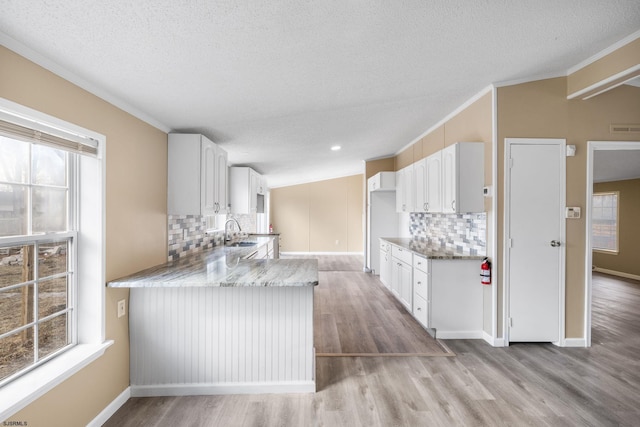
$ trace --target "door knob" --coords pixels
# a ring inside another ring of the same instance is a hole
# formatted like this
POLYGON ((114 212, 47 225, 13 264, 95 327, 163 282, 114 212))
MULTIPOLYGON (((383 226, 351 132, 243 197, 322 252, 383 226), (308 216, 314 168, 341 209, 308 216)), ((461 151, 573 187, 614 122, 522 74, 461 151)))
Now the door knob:
POLYGON ((561 243, 560 242, 556 240, 552 240, 550 243, 551 246, 553 247, 557 247, 561 246, 561 243))

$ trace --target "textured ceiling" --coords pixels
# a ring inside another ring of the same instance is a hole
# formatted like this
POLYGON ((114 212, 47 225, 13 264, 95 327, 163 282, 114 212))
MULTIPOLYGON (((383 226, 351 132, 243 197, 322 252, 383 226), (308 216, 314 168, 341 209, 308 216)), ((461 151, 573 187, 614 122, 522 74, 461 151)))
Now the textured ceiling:
POLYGON ((504 0, 370 1, 330 0, 312 2, 296 0, 248 1, 163 0, 111 1, 64 0, 48 1, 0 0, 0 30, 5 40, 14 41, 52 61, 97 93, 109 93, 109 100, 167 130, 202 132, 227 150, 231 163, 249 165, 265 175, 271 187, 361 173, 362 160, 392 155, 491 83, 563 74, 566 70, 640 29, 640 3, 636 0, 566 0, 514 1, 504 0), (337 143, 344 148, 337 153, 328 149, 337 143))

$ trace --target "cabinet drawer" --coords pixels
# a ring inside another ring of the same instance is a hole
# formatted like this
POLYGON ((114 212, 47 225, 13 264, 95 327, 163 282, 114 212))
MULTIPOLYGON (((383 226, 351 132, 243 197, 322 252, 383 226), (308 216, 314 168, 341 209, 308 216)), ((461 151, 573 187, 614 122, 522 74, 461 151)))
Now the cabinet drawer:
POLYGON ((419 296, 415 296, 413 301, 414 305, 414 309, 413 314, 416 319, 420 323, 427 328, 429 327, 428 317, 428 305, 427 300, 419 296))
POLYGON ((414 254, 413 257, 413 267, 425 273, 428 273, 429 269, 428 268, 428 261, 429 260, 424 257, 414 254))
POLYGON ((397 258, 407 264, 411 265, 412 263, 412 253, 410 250, 401 248, 397 246, 392 245, 391 248, 393 257, 397 258))
POLYGON ((413 283, 414 293, 422 297, 423 298, 428 299, 429 295, 428 290, 428 274, 420 270, 414 269, 413 276, 413 283))
POLYGON ((380 250, 384 251, 385 252, 389 252, 390 246, 390 245, 387 241, 381 240, 380 241, 380 250))

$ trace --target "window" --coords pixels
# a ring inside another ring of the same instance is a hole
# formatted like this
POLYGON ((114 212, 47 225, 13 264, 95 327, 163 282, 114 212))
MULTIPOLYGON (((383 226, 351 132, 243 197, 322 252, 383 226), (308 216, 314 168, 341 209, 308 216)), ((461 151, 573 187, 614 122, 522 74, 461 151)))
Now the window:
POLYGON ((592 207, 592 248, 599 251, 614 252, 618 252, 618 234, 619 230, 618 223, 618 214, 619 192, 607 192, 605 193, 594 193, 592 207))

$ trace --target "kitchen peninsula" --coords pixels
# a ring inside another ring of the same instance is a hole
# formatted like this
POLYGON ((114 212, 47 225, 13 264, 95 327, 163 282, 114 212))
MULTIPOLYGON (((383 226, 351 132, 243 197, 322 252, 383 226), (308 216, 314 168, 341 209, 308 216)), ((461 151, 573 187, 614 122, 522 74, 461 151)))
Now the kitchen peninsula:
POLYGON ((249 240, 245 240, 187 256, 111 282, 107 286, 130 288, 129 328, 130 332, 130 372, 132 396, 154 396, 259 393, 315 392, 315 357, 313 343, 313 289, 318 283, 318 260, 300 259, 248 259, 260 246, 268 244, 273 237, 256 236, 249 240))

